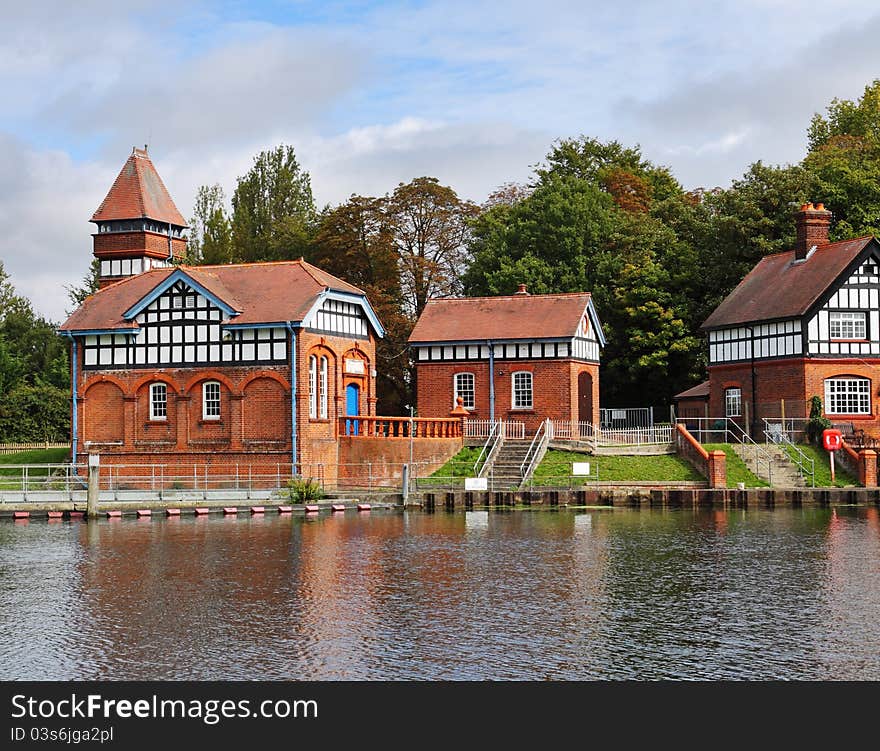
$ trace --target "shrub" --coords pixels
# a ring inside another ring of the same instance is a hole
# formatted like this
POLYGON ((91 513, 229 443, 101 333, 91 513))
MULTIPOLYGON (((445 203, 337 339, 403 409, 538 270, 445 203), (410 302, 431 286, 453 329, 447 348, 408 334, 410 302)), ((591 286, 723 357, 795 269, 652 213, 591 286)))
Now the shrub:
POLYGON ((289 480, 287 484, 288 493, 291 501, 295 503, 305 503, 311 501, 318 500, 324 497, 324 493, 319 482, 311 478, 294 477, 289 480))
POLYGON ((813 396, 810 400, 810 409, 809 420, 807 424, 807 436, 810 443, 821 445, 822 435, 823 431, 832 427, 832 422, 826 417, 822 416, 822 399, 818 396, 813 396))

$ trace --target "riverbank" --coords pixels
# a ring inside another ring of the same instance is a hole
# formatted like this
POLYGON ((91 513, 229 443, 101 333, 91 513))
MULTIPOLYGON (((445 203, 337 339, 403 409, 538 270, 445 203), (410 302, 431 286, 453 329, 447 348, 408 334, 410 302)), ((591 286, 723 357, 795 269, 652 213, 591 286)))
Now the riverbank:
MULTIPOLYGON (((542 490, 501 492, 427 492, 409 495, 406 506, 429 510, 484 509, 615 507, 736 509, 815 506, 880 506, 880 489, 855 487, 845 488, 783 488, 717 489, 686 487, 645 486, 606 486, 583 489, 542 490)), ((138 511, 164 513, 170 508, 185 514, 195 514, 197 509, 207 509, 207 513, 222 513, 227 508, 236 508, 238 513, 250 513, 252 509, 263 509, 262 513, 306 513, 305 506, 281 499, 270 491, 224 491, 197 493, 182 491, 147 492, 137 491, 102 492, 98 508, 101 517, 115 511, 124 516, 137 516, 138 511)), ((41 491, 16 500, 7 498, 0 504, 0 518, 44 518, 61 513, 62 517, 78 516, 86 511, 85 493, 74 493, 75 498, 60 497, 53 499, 45 496, 53 491, 41 491)), ((346 510, 357 510, 360 505, 387 509, 404 508, 402 493, 365 494, 356 497, 327 498, 308 506, 331 512, 334 506, 346 510)))

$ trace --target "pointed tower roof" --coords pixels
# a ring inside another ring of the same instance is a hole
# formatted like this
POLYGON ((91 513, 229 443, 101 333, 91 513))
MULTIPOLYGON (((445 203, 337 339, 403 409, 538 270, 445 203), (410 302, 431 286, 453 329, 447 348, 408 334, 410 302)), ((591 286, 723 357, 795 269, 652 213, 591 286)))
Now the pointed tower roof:
POLYGON ((183 227, 188 225, 178 210, 148 155, 147 150, 134 148, 107 195, 91 219, 92 222, 115 220, 147 218, 183 227))

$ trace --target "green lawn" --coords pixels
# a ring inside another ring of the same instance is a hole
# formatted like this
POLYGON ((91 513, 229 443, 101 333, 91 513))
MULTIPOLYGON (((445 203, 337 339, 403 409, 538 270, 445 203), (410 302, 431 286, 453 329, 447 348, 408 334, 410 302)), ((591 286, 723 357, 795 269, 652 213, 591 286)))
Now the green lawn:
POLYGON ((538 485, 568 484, 573 462, 591 462, 590 479, 596 481, 596 469, 598 466, 598 480, 602 482, 648 482, 703 481, 704 479, 689 463, 675 455, 609 456, 591 456, 580 453, 557 450, 549 450, 535 472, 534 483, 538 485), (553 482, 553 478, 559 478, 558 482, 553 482))
MULTIPOLYGON (((811 444, 798 444, 798 448, 814 460, 815 476, 815 486, 820 487, 843 487, 849 485, 859 485, 858 479, 849 470, 844 468, 838 460, 835 464, 835 482, 831 482, 830 463, 827 451, 811 444)), ((786 452, 794 458, 795 453, 790 447, 785 446, 786 452)))
MULTIPOLYGON (((0 454, 0 477, 16 478, 0 482, 0 487, 7 489, 17 489, 20 485, 22 471, 19 467, 11 465, 44 465, 65 463, 69 457, 70 449, 66 448, 59 449, 34 450, 10 454, 0 454)), ((41 467, 29 467, 28 472, 29 477, 45 477, 48 473, 48 466, 41 467)))
POLYGON ((748 469, 743 461, 735 452, 730 444, 702 444, 707 451, 718 450, 724 451, 726 455, 727 485, 730 489, 737 487, 738 483, 744 483, 745 487, 768 487, 768 483, 762 480, 755 475, 748 469))

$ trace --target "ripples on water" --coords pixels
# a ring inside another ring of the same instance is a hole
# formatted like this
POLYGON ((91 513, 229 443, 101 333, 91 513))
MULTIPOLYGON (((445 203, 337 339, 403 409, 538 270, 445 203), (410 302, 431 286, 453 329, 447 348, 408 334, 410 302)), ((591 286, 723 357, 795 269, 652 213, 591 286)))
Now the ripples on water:
POLYGON ((760 511, 661 511, 402 513, 345 514, 311 520, 275 517, 102 521, 95 523, 0 523, 0 679, 640 679, 880 679, 880 526, 877 509, 846 508, 760 511))

